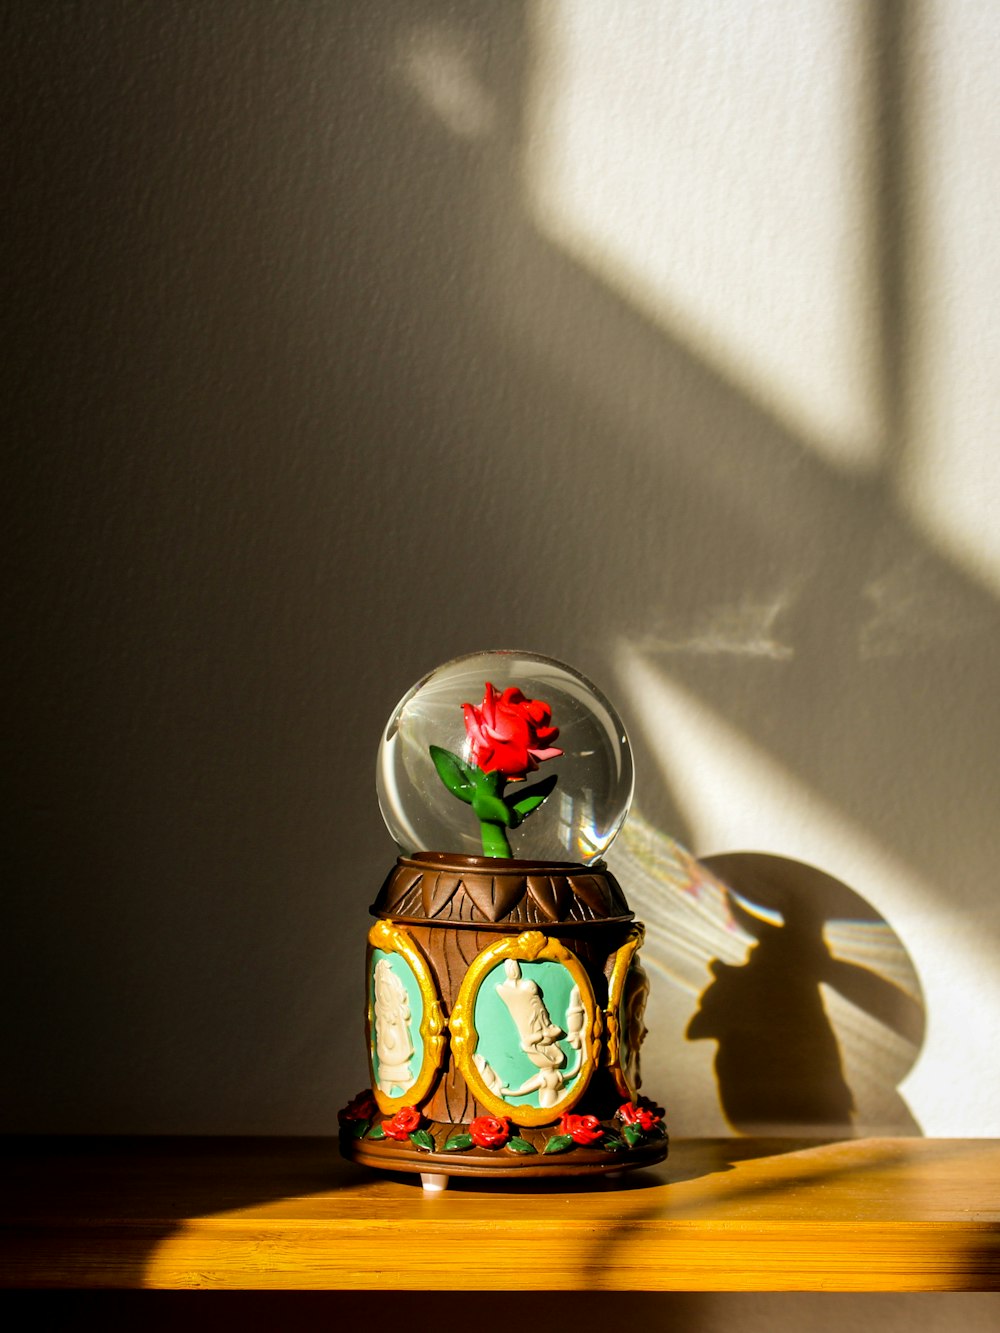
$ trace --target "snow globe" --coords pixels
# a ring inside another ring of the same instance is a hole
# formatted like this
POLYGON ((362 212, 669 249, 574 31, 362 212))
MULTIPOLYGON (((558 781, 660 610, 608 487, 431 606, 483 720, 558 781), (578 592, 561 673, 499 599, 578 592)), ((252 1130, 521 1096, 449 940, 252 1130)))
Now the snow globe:
POLYGON ((343 1154, 364 1165, 420 1174, 425 1189, 442 1189, 451 1175, 536 1177, 616 1172, 663 1159, 668 1145, 662 1109, 640 1093, 640 1059, 648 981, 638 956, 644 933, 602 858, 627 815, 634 785, 631 752, 621 718, 599 689, 573 668, 532 652, 492 651, 467 655, 441 666, 406 692, 385 726, 378 753, 377 786, 382 817, 401 852, 372 906, 365 975, 365 1032, 372 1084, 339 1113, 343 1154))

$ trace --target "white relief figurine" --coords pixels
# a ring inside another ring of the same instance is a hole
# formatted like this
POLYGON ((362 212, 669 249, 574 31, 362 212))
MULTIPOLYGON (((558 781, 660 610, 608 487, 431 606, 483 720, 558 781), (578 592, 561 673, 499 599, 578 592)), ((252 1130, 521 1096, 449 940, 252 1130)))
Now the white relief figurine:
POLYGON ((644 969, 637 959, 633 959, 626 978, 621 1008, 622 1012, 622 1040, 621 1063, 624 1075, 633 1088, 638 1089, 642 1086, 640 1049, 647 1034, 644 1017, 649 990, 649 979, 644 969))
POLYGON ((566 1016, 567 1032, 553 1023, 546 1007, 541 989, 535 982, 523 977, 518 961, 511 959, 505 962, 506 980, 495 988, 512 1016, 521 1040, 521 1049, 539 1070, 517 1089, 501 1088, 501 1096, 521 1096, 537 1091, 539 1107, 546 1108, 556 1105, 564 1089, 580 1070, 582 1064, 583 1028, 585 1017, 578 987, 574 986, 571 992, 566 1016), (576 1052, 576 1060, 571 1070, 565 1070, 566 1056, 557 1043, 565 1037, 576 1052))
MULTIPOLYGON (((578 1057, 574 1071, 578 1071, 582 1063, 583 1031, 585 1020, 585 1011, 581 1001, 579 988, 575 985, 570 994, 566 1017, 567 1027, 567 1033, 566 1040, 577 1053, 578 1057)), ((573 1076, 567 1073, 567 1078, 573 1076)))
POLYGON ((415 1050, 410 1035, 411 1011, 405 987, 393 971, 388 959, 382 957, 374 968, 375 1013, 375 1046, 378 1059, 378 1088, 390 1096, 394 1087, 404 1092, 416 1081, 409 1065, 415 1050))

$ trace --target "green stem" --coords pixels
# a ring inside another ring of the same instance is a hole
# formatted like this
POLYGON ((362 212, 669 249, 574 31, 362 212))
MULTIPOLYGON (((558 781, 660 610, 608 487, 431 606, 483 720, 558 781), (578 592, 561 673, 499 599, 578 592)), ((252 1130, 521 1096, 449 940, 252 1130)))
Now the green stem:
POLYGON ((480 820, 483 851, 485 856, 496 858, 512 858, 512 851, 505 830, 502 825, 483 820, 480 820))

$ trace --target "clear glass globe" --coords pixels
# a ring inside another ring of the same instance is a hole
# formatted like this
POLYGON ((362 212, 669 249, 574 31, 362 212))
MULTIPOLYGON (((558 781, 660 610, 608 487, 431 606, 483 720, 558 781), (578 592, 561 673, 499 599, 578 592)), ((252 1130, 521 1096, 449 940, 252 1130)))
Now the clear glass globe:
POLYGON ((604 854, 626 817, 633 792, 633 763, 628 739, 619 715, 600 691, 576 670, 558 661, 527 652, 500 650, 466 655, 439 667, 411 688, 395 707, 381 739, 377 764, 379 806, 390 834, 404 853, 425 851, 592 864, 604 854))

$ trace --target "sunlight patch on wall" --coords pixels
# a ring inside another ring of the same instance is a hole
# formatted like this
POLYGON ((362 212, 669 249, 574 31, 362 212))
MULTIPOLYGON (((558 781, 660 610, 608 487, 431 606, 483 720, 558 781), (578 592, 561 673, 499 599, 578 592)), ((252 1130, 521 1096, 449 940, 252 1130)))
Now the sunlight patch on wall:
POLYGON ((784 0, 750 6, 738 0, 701 6, 676 2, 611 6, 545 0, 534 7, 535 74, 528 101, 527 195, 536 223, 541 230, 837 466, 855 469, 878 465, 878 338, 868 223, 869 174, 862 8, 821 0, 784 0))
POLYGON ((398 42, 393 68, 400 80, 407 85, 452 134, 459 138, 473 140, 482 138, 492 132, 497 116, 496 105, 477 68, 476 54, 469 42, 446 25, 420 24, 410 30, 404 30, 398 42))
POLYGON ((1000 1011, 1000 979, 994 941, 984 935, 978 923, 956 910, 944 889, 928 884, 798 778, 660 670, 629 642, 621 641, 616 656, 616 676, 633 732, 638 722, 691 832, 696 855, 738 850, 772 853, 806 862, 847 883, 890 923, 910 954, 924 990, 928 1021, 923 1052, 901 1091, 927 1134, 980 1136, 1000 1133, 1000 1071, 987 1055, 994 1048, 993 1015, 1000 1011))
POLYGON ((1000 470, 996 440, 1000 403, 1000 321, 997 314, 997 294, 1000 289, 1000 230, 997 225, 997 181, 1000 177, 1000 99, 996 96, 1000 16, 989 0, 952 2, 925 6, 921 48, 919 120, 913 135, 919 162, 919 218, 915 248, 920 284, 916 294, 915 374, 913 378, 912 436, 900 479, 900 493, 910 511, 941 548, 992 589, 1000 592, 1000 470))

